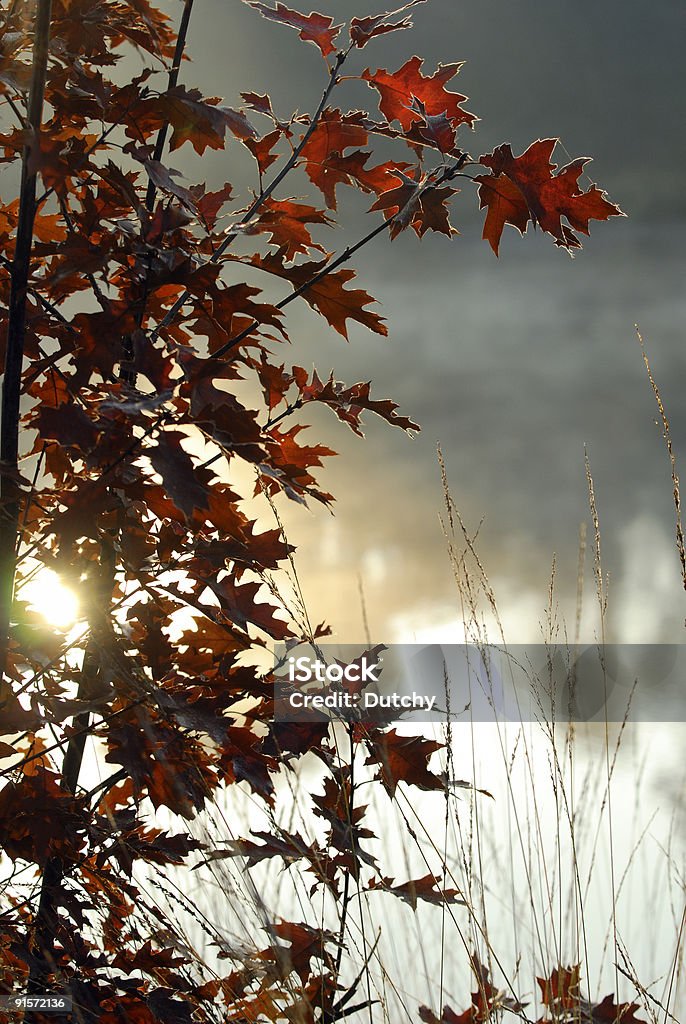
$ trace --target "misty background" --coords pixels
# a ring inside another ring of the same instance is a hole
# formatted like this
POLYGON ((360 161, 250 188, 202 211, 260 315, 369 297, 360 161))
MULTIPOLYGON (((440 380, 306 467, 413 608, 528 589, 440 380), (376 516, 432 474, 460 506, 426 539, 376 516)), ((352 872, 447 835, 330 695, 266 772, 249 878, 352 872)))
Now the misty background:
MULTIPOLYGON (((336 497, 334 517, 321 508, 283 510, 290 540, 297 545, 299 578, 313 618, 327 618, 342 643, 364 639, 357 578, 362 578, 373 641, 461 639, 458 605, 438 516, 442 502, 435 443, 442 446, 455 499, 471 530, 483 519, 478 543, 511 643, 539 640, 553 556, 557 563, 557 595, 568 622, 573 620, 580 522, 590 523, 584 465, 585 444, 596 486, 605 569, 610 575, 609 625, 612 640, 681 641, 684 616, 669 465, 633 324, 639 323, 670 421, 677 459, 686 446, 681 383, 686 366, 683 339, 686 306, 682 234, 686 220, 683 44, 686 37, 686 9, 679 3, 555 4, 435 0, 414 10, 415 30, 384 36, 352 55, 346 73, 359 74, 366 66, 396 69, 414 52, 425 57, 425 73, 432 74, 437 62, 466 61, 450 88, 468 94, 466 106, 481 118, 473 133, 461 129, 461 144, 476 157, 507 140, 519 154, 536 138, 560 136, 557 160, 592 155, 583 184, 595 180, 628 215, 595 225, 574 261, 541 234, 505 228, 499 261, 481 238, 483 216, 468 181, 452 206, 459 237, 401 235, 393 244, 382 235, 353 260, 360 284, 378 298, 390 331, 386 340, 352 327, 349 346, 301 302, 289 307, 292 349, 277 352, 279 361, 295 362, 348 381, 373 379, 376 397, 392 397, 423 429, 415 440, 369 416, 363 442, 326 414, 314 415, 312 435, 341 453, 318 478, 336 497)), ((241 91, 269 92, 279 116, 314 110, 326 81, 326 68, 314 45, 304 45, 293 31, 266 21, 238 0, 211 0, 193 15, 183 80, 238 107, 241 91)), ((227 154, 173 155, 172 163, 194 180, 256 186, 250 160, 237 143, 227 154)), ((343 229, 319 240, 337 252, 373 225, 369 199, 340 187, 338 220, 343 229)), ((376 105, 376 93, 354 80, 336 89, 332 102, 345 110, 376 105)), ((367 13, 366 5, 347 1, 317 5, 340 20, 367 13)), ((300 195, 317 204, 317 191, 302 177, 279 189, 278 197, 300 195)), ((591 566, 587 564, 587 638, 595 628, 591 566)))
MULTIPOLYGON (((312 367, 350 383, 371 378, 375 397, 392 397, 423 429, 414 440, 367 415, 366 439, 357 439, 325 409, 307 409, 312 443, 326 443, 341 454, 316 476, 321 487, 337 496, 333 516, 316 504, 309 511, 283 501, 280 506, 312 622, 329 621, 337 643, 365 642, 358 578, 362 580, 372 643, 461 641, 463 634, 459 603, 439 519, 443 498, 435 445, 441 443, 453 493, 470 531, 480 526, 477 546, 493 587, 508 643, 537 642, 545 619, 552 560, 556 560, 556 595, 573 636, 580 523, 588 526, 582 639, 592 640, 599 629, 591 561, 592 533, 584 464, 585 449, 593 472, 609 591, 606 640, 682 643, 684 610, 669 463, 634 327, 639 323, 668 414, 677 461, 686 450, 686 418, 683 406, 686 194, 683 186, 686 8, 675 2, 538 3, 533 0, 432 0, 414 11, 415 30, 383 37, 351 57, 345 73, 358 74, 368 66, 397 70, 414 52, 424 57, 426 75, 440 62, 467 62, 449 87, 470 97, 465 106, 481 118, 473 133, 462 130, 459 142, 476 157, 507 141, 518 155, 536 138, 561 137, 558 161, 592 155, 583 184, 596 181, 628 215, 597 225, 574 261, 540 233, 504 231, 499 261, 481 238, 483 217, 466 181, 451 210, 459 237, 381 237, 356 255, 357 284, 378 298, 390 332, 387 340, 351 327, 349 346, 302 302, 288 307, 291 346, 276 351, 278 361, 312 367)), ((637 857, 621 896, 622 933, 640 978, 660 977, 675 947, 669 898, 661 880, 682 859, 683 813, 683 723, 627 727, 615 770, 615 855, 622 866, 637 857)), ((269 92, 279 116, 315 109, 327 80, 326 68, 314 46, 304 45, 293 31, 268 23, 238 0, 202 0, 194 12, 187 49, 195 61, 183 68, 181 80, 238 108, 241 91, 269 92)), ((496 796, 485 830, 495 848, 486 870, 529 898, 529 888, 512 873, 508 783, 511 763, 499 753, 493 737, 463 725, 453 732, 455 775, 474 778, 496 796)), ((604 830, 585 922, 591 956, 603 994, 614 986, 604 939, 613 900, 604 830)), ((252 161, 237 142, 224 154, 172 154, 168 161, 195 181, 257 188, 252 161)), ((339 189, 339 231, 317 239, 337 253, 371 228, 370 199, 339 189)), ((583 808, 593 818, 602 799, 605 750, 599 732, 583 732, 580 774, 602 765, 583 808)), ((419 955, 406 920, 384 920, 384 938, 402 973, 414 976, 419 955)), ((341 21, 384 9, 380 3, 323 0, 295 6, 331 14, 341 21)), ((336 90, 332 102, 343 109, 376 108, 377 94, 353 80, 336 90)), ((539 799, 549 792, 548 748, 533 736, 531 786, 539 799)), ((318 204, 320 196, 304 177, 293 176, 276 194, 318 204)), ((425 793, 411 795, 429 828, 442 818, 425 793)), ((509 945, 510 912, 504 901, 494 931, 509 945)), ((377 812, 394 846, 397 833, 386 809, 377 812)), ((289 293, 255 278, 271 298, 289 293)), ((540 858, 552 864, 556 852, 545 847, 540 858)), ((460 972, 459 958, 449 958, 449 972, 460 972)), ((554 811, 541 809, 544 824, 554 821, 554 811)), ((515 798, 526 803, 528 789, 520 785, 515 798)), ((435 940, 425 931, 422 951, 435 940)))

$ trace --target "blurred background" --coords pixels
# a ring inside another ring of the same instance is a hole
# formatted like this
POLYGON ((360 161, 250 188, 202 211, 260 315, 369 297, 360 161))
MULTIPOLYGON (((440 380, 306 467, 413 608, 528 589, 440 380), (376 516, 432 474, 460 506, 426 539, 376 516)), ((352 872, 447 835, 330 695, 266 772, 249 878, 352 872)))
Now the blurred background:
MULTIPOLYGON (((461 141, 475 157, 507 140, 518 154, 538 137, 560 136, 557 160, 592 155, 583 184, 595 180, 628 215, 596 226, 574 261, 539 233, 524 237, 506 226, 499 261, 481 239, 482 217, 468 183, 453 204, 452 221, 462 233, 452 241, 442 236, 378 238, 355 257, 360 284, 378 298, 389 329, 388 340, 352 329, 349 347, 302 303, 290 307, 293 349, 278 356, 348 381, 373 379, 376 397, 392 397, 423 429, 414 441, 368 416, 367 438, 359 441, 329 416, 315 417, 313 435, 339 452, 319 479, 337 498, 333 517, 321 508, 283 510, 302 586, 313 617, 327 618, 342 643, 364 638, 357 575, 363 584, 373 641, 461 639, 459 610, 439 518, 443 499, 435 444, 442 445, 454 498, 470 530, 482 525, 477 543, 511 643, 539 640, 554 554, 561 614, 574 620, 580 522, 590 523, 584 461, 585 445, 595 483, 605 571, 609 572, 608 639, 681 642, 684 616, 669 465, 634 326, 639 324, 669 418, 677 457, 685 450, 686 422, 682 399, 686 303, 684 246, 686 134, 683 129, 685 7, 674 2, 655 5, 607 0, 600 6, 473 0, 434 0, 414 10, 415 30, 385 36, 352 56, 350 75, 370 66, 395 70, 414 52, 426 57, 426 74, 439 62, 467 62, 449 87, 465 93, 480 122, 461 141)), ((327 76, 317 50, 236 0, 210 0, 192 21, 186 81, 239 106, 241 90, 269 91, 279 115, 314 110, 327 76)), ((251 167, 237 145, 235 165, 208 150, 201 162, 173 159, 193 180, 252 182, 251 167)), ((367 202, 340 189, 339 230, 324 242, 337 251, 373 226, 367 202)), ((336 103, 345 110, 375 103, 376 94, 354 80, 339 88, 336 103)), ((368 12, 364 3, 322 1, 317 8, 341 20, 368 12)), ((587 557, 585 635, 592 638, 595 627, 591 565, 587 557)), ((285 195, 317 196, 303 177, 285 195)))
MULTIPOLYGON (((313 443, 326 443, 340 453, 317 478, 336 497, 335 512, 280 503, 279 510, 296 551, 298 577, 312 621, 328 620, 339 643, 363 643, 367 627, 373 643, 461 641, 465 630, 441 521, 444 505, 436 447, 440 442, 455 503, 476 543, 509 643, 534 643, 547 628, 551 566, 555 559, 555 598, 572 638, 575 626, 580 526, 588 527, 581 638, 592 642, 599 628, 592 559, 593 535, 583 455, 588 454, 600 523, 603 569, 609 576, 605 639, 624 642, 683 642, 684 609, 670 466, 634 325, 639 325, 670 422, 677 462, 686 457, 686 411, 683 404, 686 258, 682 239, 686 221, 683 43, 686 36, 686 9, 682 4, 608 0, 600 5, 497 0, 432 0, 414 11, 415 30, 383 37, 352 57, 349 74, 380 67, 396 70, 414 53, 424 56, 428 75, 438 62, 466 61, 452 88, 468 95, 467 107, 482 119, 460 142, 476 157, 507 141, 518 155, 536 138, 561 137, 558 161, 592 155, 583 185, 595 180, 628 215, 594 227, 583 251, 573 260, 540 233, 505 231, 499 261, 481 238, 483 217, 467 184, 454 201, 452 219, 461 234, 451 241, 442 236, 379 238, 354 258, 359 284, 377 298, 390 330, 387 340, 352 328, 349 346, 302 302, 288 308, 292 348, 278 352, 278 362, 296 363, 351 383, 372 379, 376 398, 390 397, 423 428, 415 440, 367 416, 367 437, 360 441, 323 409, 308 410, 313 443)), ((622 876, 621 928, 640 978, 665 977, 680 924, 669 915, 683 903, 683 869, 674 883, 671 870, 683 862, 683 723, 626 728, 619 757, 611 742, 615 798, 614 849, 606 837, 604 775, 609 758, 603 730, 579 730, 579 807, 593 819, 579 847, 597 863, 586 923, 592 964, 602 975, 603 994, 616 983, 606 938, 613 916, 613 857, 622 876)), ((238 0, 205 0, 192 20, 188 50, 196 56, 182 80, 239 107, 241 91, 269 92, 280 117, 316 108, 327 74, 315 46, 304 46, 293 31, 266 22, 238 0)), ((487 872, 528 902, 531 895, 512 864, 513 818, 545 798, 551 766, 543 732, 532 737, 530 774, 513 787, 510 775, 519 737, 502 753, 495 736, 463 726, 454 731, 454 771, 496 795, 484 831, 494 845, 487 872)), ((225 155, 174 155, 172 163, 194 180, 257 187, 250 161, 238 143, 225 155)), ((375 224, 366 199, 340 189, 339 230, 321 242, 339 252, 375 224)), ((374 106, 377 96, 356 80, 338 89, 334 102, 345 110, 374 106)), ((315 8, 340 20, 370 13, 366 0, 320 0, 315 8)), ((556 860, 554 826, 537 848, 534 879, 556 860)), ((303 176, 278 194, 319 201, 303 176)), ((422 796, 415 807, 431 828, 443 814, 422 796)), ((504 897, 496 931, 508 945, 510 912, 504 897)), ((409 942, 398 951, 403 971, 418 955, 409 942)), ((555 811, 541 806, 543 828, 555 824, 555 811)), ((498 638, 487 605, 484 616, 492 639, 498 638)), ((393 847, 398 830, 389 817, 387 834, 393 847)), ((422 949, 439 941, 424 932, 422 949)), ((561 955, 575 955, 565 936, 561 955)))

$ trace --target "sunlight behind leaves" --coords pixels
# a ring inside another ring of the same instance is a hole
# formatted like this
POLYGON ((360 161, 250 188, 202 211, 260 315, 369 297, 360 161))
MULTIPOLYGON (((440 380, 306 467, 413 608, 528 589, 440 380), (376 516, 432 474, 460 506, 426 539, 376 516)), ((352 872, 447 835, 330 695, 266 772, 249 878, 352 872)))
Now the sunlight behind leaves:
POLYGON ((74 591, 65 585, 57 573, 50 569, 43 568, 22 587, 21 595, 23 600, 49 623, 58 629, 67 629, 77 622, 81 614, 80 603, 74 591))

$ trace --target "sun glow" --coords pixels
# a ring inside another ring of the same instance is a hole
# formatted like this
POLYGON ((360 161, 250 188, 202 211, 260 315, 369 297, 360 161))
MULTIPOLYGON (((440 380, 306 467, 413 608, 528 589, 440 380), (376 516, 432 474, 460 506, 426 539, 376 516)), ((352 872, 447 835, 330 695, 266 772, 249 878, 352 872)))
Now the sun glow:
POLYGON ((80 616, 80 606, 79 601, 75 593, 63 583, 57 573, 50 569, 42 569, 34 577, 22 587, 20 595, 22 599, 48 622, 58 628, 63 629, 73 626, 80 616))

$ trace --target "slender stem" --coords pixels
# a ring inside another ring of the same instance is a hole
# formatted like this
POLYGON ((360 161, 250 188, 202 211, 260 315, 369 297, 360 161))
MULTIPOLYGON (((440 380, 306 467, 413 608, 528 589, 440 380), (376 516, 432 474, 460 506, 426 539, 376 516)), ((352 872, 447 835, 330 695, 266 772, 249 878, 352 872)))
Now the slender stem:
MULTIPOLYGON (((359 874, 359 866, 357 865, 356 852, 354 848, 354 805, 355 791, 354 768, 355 755, 354 728, 351 722, 348 727, 350 776, 350 796, 346 803, 345 811, 350 832, 352 853, 356 866, 356 874, 359 874)), ((348 909, 350 902, 349 890, 351 872, 347 871, 345 875, 343 896, 336 956, 335 975, 336 983, 339 979, 346 931, 348 909)), ((342 794, 346 792, 342 786, 342 794)))
MULTIPOLYGON (((173 89, 177 84, 185 46, 194 0, 185 0, 184 8, 180 23, 172 65, 169 75, 168 86, 169 90, 173 89)), ((168 131, 168 123, 165 123, 159 130, 153 155, 153 159, 158 162, 162 159, 168 131)), ((155 184, 151 178, 148 185, 145 204, 148 211, 152 211, 154 205, 157 188, 155 184)))
POLYGON ((0 683, 4 675, 6 665, 15 568, 17 531, 19 519, 20 493, 17 481, 21 380, 23 362, 27 296, 36 202, 36 169, 30 169, 30 158, 38 146, 42 118, 50 32, 51 0, 37 0, 33 54, 33 69, 28 108, 28 121, 32 135, 23 150, 19 213, 10 291, 6 357, 0 418, 0 683))
MULTIPOLYGON (((330 79, 323 93, 318 107, 311 119, 308 128, 299 143, 280 171, 265 189, 260 192, 238 223, 242 225, 248 222, 262 205, 271 195, 294 166, 318 124, 330 95, 338 81, 338 72, 348 55, 350 48, 340 52, 330 73, 330 79)), ((190 296, 190 291, 185 290, 150 335, 151 340, 155 340, 163 329, 170 325, 190 296)), ((226 236, 208 261, 215 264, 236 238, 239 232, 235 231, 226 236)))
MULTIPOLYGON (((383 221, 354 244, 348 247, 335 259, 324 266, 320 271, 297 288, 289 295, 276 304, 276 309, 282 309, 339 267, 345 263, 359 250, 377 236, 390 228, 404 211, 405 207, 401 207, 390 219, 383 221)), ((253 320, 246 328, 237 335, 229 340, 213 353, 213 358, 219 359, 252 333, 259 324, 258 320, 253 320)), ((444 170, 435 181, 430 181, 420 189, 421 193, 429 190, 456 176, 458 167, 462 165, 462 157, 457 162, 444 170)))
MULTIPOLYGON (((188 32, 193 5, 193 0, 185 0, 183 12, 177 37, 174 55, 168 79, 168 90, 173 89, 177 84, 188 32)), ((120 379, 137 386, 137 373, 133 356, 133 341, 129 337, 123 339, 122 361, 120 365, 120 379), (126 363, 130 358, 132 365, 127 368, 126 363)), ((139 329, 143 326, 148 301, 151 269, 156 252, 150 250, 147 257, 140 306, 137 316, 137 325, 139 329)), ((152 159, 159 163, 162 158, 168 132, 168 121, 159 129, 152 159)), ((145 202, 148 213, 152 213, 155 203, 157 188, 152 177, 149 177, 145 202)))
POLYGON ((26 121, 22 113, 15 103, 10 95, 5 96, 5 100, 8 104, 22 127, 26 127, 26 121))

